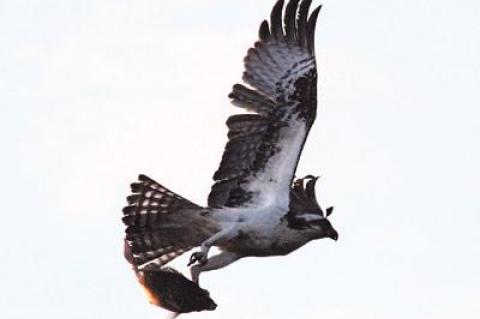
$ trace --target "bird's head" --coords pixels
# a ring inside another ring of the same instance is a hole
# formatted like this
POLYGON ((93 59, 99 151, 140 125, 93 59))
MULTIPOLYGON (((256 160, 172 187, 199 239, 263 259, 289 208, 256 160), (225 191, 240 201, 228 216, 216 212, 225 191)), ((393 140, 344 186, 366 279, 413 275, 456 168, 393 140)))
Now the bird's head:
POLYGON ((329 207, 324 212, 318 203, 315 193, 315 185, 318 178, 310 175, 306 176, 306 177, 295 180, 290 193, 290 203, 289 212, 287 215, 287 219, 289 227, 311 233, 314 238, 330 238, 334 240, 338 240, 338 233, 333 227, 328 218, 333 212, 333 207, 329 207))

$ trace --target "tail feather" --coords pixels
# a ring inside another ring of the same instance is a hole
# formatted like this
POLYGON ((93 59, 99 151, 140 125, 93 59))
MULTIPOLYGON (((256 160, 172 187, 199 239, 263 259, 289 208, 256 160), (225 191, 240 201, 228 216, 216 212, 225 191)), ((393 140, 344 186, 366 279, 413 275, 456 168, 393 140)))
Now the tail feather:
POLYGON ((128 206, 123 209, 123 216, 122 220, 126 226, 126 242, 131 252, 131 262, 137 266, 155 260, 158 264, 163 265, 185 252, 197 246, 214 232, 215 224, 200 214, 204 209, 169 190, 145 175, 139 175, 138 181, 130 185, 133 194, 127 197, 128 206))
POLYGON ((127 197, 128 206, 123 209, 124 216, 122 220, 129 227, 147 227, 157 225, 162 217, 167 217, 167 215, 175 212, 181 209, 186 209, 199 210, 203 208, 185 199, 164 187, 148 177, 144 175, 139 175, 139 181, 131 184, 131 189, 133 194, 127 197))

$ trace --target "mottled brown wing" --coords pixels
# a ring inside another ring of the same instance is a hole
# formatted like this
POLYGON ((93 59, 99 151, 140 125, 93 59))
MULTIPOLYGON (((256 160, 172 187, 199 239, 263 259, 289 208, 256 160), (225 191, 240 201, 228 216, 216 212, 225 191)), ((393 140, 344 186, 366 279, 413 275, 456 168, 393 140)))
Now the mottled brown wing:
POLYGON ((260 40, 255 43, 254 47, 249 49, 244 61, 245 65, 243 80, 248 85, 236 84, 229 96, 233 104, 250 112, 231 116, 227 121, 229 139, 224 152, 220 166, 214 176, 215 182, 210 193, 208 203, 210 207, 266 206, 274 204, 284 207, 288 207, 290 189, 299 158, 309 131, 316 117, 316 90, 317 74, 314 53, 314 32, 320 6, 309 15, 311 0, 291 0, 287 5, 282 19, 284 0, 279 0, 271 12, 270 25, 265 19, 260 27, 259 34, 260 40))

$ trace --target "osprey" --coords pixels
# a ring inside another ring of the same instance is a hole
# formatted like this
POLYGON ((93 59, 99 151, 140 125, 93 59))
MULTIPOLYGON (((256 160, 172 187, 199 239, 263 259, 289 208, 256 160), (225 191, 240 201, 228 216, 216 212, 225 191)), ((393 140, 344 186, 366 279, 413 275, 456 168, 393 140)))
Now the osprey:
POLYGON ((127 258, 139 274, 144 269, 160 269, 173 259, 190 250, 199 247, 191 256, 189 263, 192 281, 198 283, 201 272, 219 269, 247 256, 271 256, 286 255, 314 239, 329 238, 337 240, 338 235, 327 218, 332 212, 333 207, 322 210, 315 197, 315 185, 317 178, 310 175, 294 180, 296 168, 307 137, 316 117, 317 105, 317 76, 314 41, 314 31, 321 5, 308 14, 312 0, 290 0, 283 11, 284 1, 280 0, 274 6, 269 19, 260 24, 259 39, 249 51, 244 60, 245 70, 243 77, 244 84, 235 84, 229 96, 234 105, 249 112, 230 116, 227 120, 228 139, 220 165, 213 177, 214 181, 206 207, 198 205, 180 196, 144 175, 140 175, 137 182, 131 185, 132 194, 127 197, 128 205, 123 210, 123 221, 126 226, 125 248, 127 258), (208 256, 211 246, 219 247, 220 253, 214 256, 208 256))

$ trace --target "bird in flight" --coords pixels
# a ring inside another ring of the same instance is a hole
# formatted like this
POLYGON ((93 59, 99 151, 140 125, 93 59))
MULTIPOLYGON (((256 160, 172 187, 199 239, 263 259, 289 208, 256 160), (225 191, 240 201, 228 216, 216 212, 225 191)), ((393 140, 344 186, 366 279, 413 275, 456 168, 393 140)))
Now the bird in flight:
POLYGON ((182 306, 178 300, 189 296, 176 296, 174 289, 169 289, 170 308, 163 299, 163 306, 178 313, 214 309, 215 305, 206 292, 198 286, 200 273, 224 267, 242 258, 286 255, 313 240, 325 238, 338 239, 338 234, 328 219, 334 207, 323 210, 317 202, 315 191, 316 177, 310 175, 295 180, 295 173, 304 145, 317 114, 317 69, 314 40, 316 22, 321 6, 309 13, 312 0, 289 0, 284 9, 284 0, 278 0, 273 8, 269 20, 262 21, 259 30, 259 40, 249 49, 244 61, 243 84, 235 84, 229 96, 233 105, 247 111, 229 117, 226 122, 228 129, 228 140, 208 198, 208 206, 198 205, 182 197, 143 174, 131 186, 132 194, 127 197, 128 205, 123 210, 123 221, 126 226, 125 255, 145 286, 166 284, 161 278, 177 278, 176 286, 185 287, 184 281, 196 285, 186 294, 199 300, 200 306, 182 306), (170 268, 162 273, 167 263, 191 249, 197 250, 190 257, 191 282, 170 268), (211 257, 209 252, 214 245, 221 252, 211 257))

